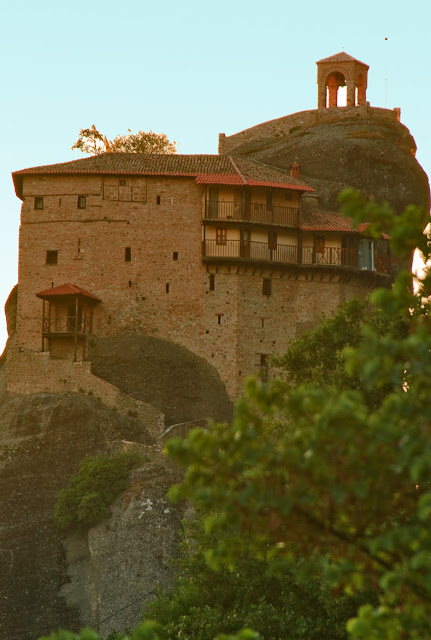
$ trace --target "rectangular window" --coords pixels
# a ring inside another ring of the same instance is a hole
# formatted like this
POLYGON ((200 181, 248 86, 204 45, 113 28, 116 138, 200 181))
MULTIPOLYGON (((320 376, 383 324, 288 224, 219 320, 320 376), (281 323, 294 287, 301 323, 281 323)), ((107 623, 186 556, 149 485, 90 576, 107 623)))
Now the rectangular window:
POLYGON ((158 195, 156 197, 156 204, 159 205, 161 204, 161 197, 162 196, 158 195))
POLYGON ((178 252, 173 252, 173 260, 176 261, 178 260, 178 252))
POLYGON ((131 260, 131 247, 126 247, 125 250, 125 260, 126 262, 130 262, 131 260))
POLYGON ((214 291, 215 289, 215 276, 214 274, 210 274, 210 278, 209 287, 210 291, 214 291))
POLYGON ((227 229, 225 228, 216 228, 216 244, 219 245, 226 245, 227 239, 227 229))
POLYGON ((272 282, 271 279, 267 278, 265 278, 263 279, 262 288, 262 294, 266 296, 271 296, 271 286, 272 282))
POLYGON ((56 265, 58 262, 58 251, 56 250, 47 250, 46 253, 46 264, 51 265, 56 265))
POLYGON ((78 195, 77 206, 78 209, 86 209, 86 196, 84 195, 78 195))
POLYGON ((170 290, 170 286, 169 283, 166 283, 166 293, 168 294, 170 290))
POLYGON ((34 209, 37 210, 41 210, 44 208, 44 204, 43 197, 39 196, 34 198, 34 209))
POLYGON ((262 381, 266 382, 268 379, 268 354, 260 354, 260 373, 262 381))

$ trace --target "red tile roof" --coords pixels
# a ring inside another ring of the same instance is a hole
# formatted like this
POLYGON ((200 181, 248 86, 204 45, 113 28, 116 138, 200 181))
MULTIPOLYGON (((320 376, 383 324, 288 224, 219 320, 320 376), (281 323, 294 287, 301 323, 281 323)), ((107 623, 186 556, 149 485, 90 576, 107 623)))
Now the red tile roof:
POLYGON ((98 155, 69 162, 29 168, 12 173, 18 197, 22 197, 22 181, 24 176, 31 175, 89 175, 138 175, 145 176, 150 175, 180 177, 194 177, 197 183, 212 184, 271 186, 302 191, 315 191, 310 186, 299 180, 291 178, 288 171, 266 165, 250 158, 234 158, 229 156, 207 155, 147 154, 125 153, 105 153, 98 155))
POLYGON ((42 299, 48 299, 55 296, 74 296, 78 295, 90 299, 94 302, 100 302, 101 300, 97 297, 84 289, 76 285, 69 283, 64 284, 56 287, 52 287, 43 291, 36 293, 36 296, 42 299))
POLYGON ((351 62, 356 62, 368 68, 370 66, 360 61, 343 51, 323 59, 319 60, 316 64, 326 63, 351 62))
MULTIPOLYGON (((317 210, 313 211, 306 210, 302 210, 301 214, 300 229, 304 231, 330 231, 348 233, 362 233, 366 231, 370 223, 360 223, 357 227, 353 227, 351 218, 339 214, 317 210)), ((388 240, 391 238, 386 234, 382 234, 383 238, 388 240)))

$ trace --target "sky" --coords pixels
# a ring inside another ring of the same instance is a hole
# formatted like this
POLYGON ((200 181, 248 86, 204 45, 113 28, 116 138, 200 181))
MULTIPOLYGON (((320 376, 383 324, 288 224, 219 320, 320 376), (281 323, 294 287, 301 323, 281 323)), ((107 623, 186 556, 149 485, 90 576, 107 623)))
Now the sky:
MULTIPOLYGON (((431 46, 430 42, 431 4, 428 0, 412 0, 401 9, 388 0, 363 0, 359 3, 309 0, 305 3, 286 0, 218 0, 212 3, 165 0, 129 0, 123 4, 97 0, 75 0, 69 3, 47 0, 22 0, 19 5, 0 0, 2 35, 0 41, 0 112, 2 123, 0 163, 0 303, 2 307, 18 278, 18 234, 21 201, 15 195, 10 172, 30 167, 68 161, 85 156, 71 148, 82 129, 94 124, 109 140, 129 129, 163 132, 179 144, 179 153, 217 153, 219 132, 229 135, 262 122, 317 107, 316 61, 344 50, 369 65, 367 99, 373 107, 401 108, 401 122, 408 127, 418 144, 417 158, 427 174, 431 174, 431 46)), ((0 309, 0 353, 7 338, 5 318, 0 309)))

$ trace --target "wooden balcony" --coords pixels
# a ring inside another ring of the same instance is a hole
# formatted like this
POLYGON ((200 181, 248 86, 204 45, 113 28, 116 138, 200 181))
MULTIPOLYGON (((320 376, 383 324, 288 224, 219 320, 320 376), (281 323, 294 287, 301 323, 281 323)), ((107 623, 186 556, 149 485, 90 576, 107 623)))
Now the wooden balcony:
POLYGON ((213 220, 239 220, 269 224, 298 227, 299 225, 299 209, 294 207, 274 205, 270 206, 260 203, 246 203, 244 208, 240 202, 231 202, 207 201, 205 209, 205 218, 213 220))
POLYGON ((357 250, 333 247, 327 247, 320 253, 314 251, 313 247, 306 246, 299 250, 297 246, 278 244, 273 245, 269 243, 252 241, 245 245, 239 240, 227 240, 223 243, 219 243, 215 240, 203 240, 203 257, 218 259, 242 259, 311 266, 317 265, 335 267, 351 268, 374 271, 385 274, 389 274, 389 260, 387 256, 376 254, 374 261, 374 268, 367 268, 361 266, 357 250))
POLYGON ((44 337, 68 337, 78 335, 83 336, 90 333, 92 329, 91 324, 91 318, 83 318, 78 320, 78 324, 75 316, 65 316, 60 318, 50 319, 46 316, 43 320, 43 333, 44 337))

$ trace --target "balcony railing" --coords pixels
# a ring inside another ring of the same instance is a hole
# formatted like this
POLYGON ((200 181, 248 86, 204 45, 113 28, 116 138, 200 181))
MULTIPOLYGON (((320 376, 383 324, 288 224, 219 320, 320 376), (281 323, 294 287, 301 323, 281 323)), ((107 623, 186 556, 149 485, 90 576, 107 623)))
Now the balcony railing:
POLYGON ((242 204, 238 202, 207 201, 206 206, 205 217, 209 219, 228 220, 245 220, 253 222, 267 223, 290 226, 299 226, 299 209, 294 207, 282 206, 276 205, 270 206, 260 203, 248 203, 243 211, 242 204))
MULTIPOLYGON (((343 266, 359 268, 358 259, 358 252, 354 249, 327 247, 321 252, 315 252, 312 247, 302 247, 302 251, 298 251, 298 247, 293 245, 274 244, 253 241, 244 244, 239 240, 227 240, 223 243, 219 243, 215 240, 203 240, 203 256, 209 258, 239 258, 291 264, 343 266)), ((389 260, 387 256, 376 254, 373 270, 382 273, 389 273, 389 260)))
POLYGON ((302 260, 303 264, 314 264, 343 265, 357 267, 358 255, 356 249, 351 249, 332 247, 325 247, 323 252, 313 252, 313 247, 303 247, 302 252, 302 260))
POLYGON ((75 334, 75 332, 79 334, 91 333, 91 318, 83 318, 78 321, 78 325, 75 316, 65 316, 49 320, 49 318, 44 318, 43 329, 45 335, 54 334, 75 334))

